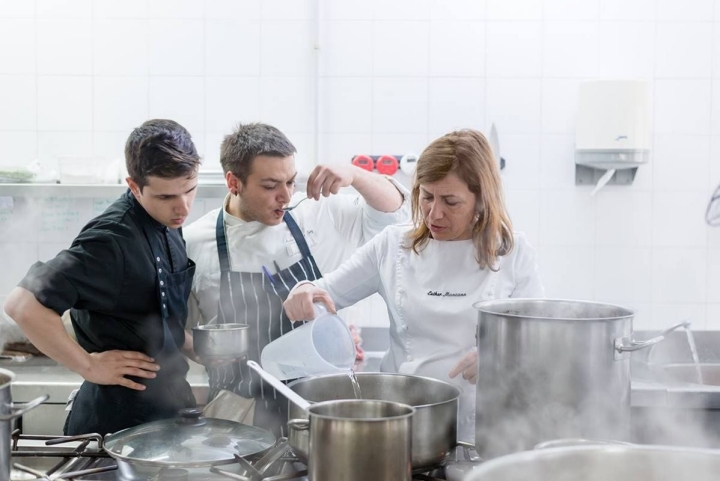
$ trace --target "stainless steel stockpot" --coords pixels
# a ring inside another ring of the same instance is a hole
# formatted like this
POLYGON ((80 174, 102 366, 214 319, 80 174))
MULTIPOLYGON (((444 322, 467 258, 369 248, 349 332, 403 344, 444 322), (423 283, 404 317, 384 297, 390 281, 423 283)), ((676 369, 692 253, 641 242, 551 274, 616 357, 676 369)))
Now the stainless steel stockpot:
MULTIPOLYGON (((448 455, 457 444, 457 414, 460 389, 444 381, 418 376, 389 373, 374 373, 355 373, 363 399, 392 401, 415 407, 415 413, 412 418, 412 464, 414 469, 436 466, 443 463, 448 455)), ((356 398, 348 374, 332 374, 305 378, 292 382, 289 387, 307 401, 311 403, 356 398)), ((307 459, 309 455, 309 432, 289 429, 289 443, 300 457, 307 459)), ((290 418, 307 418, 307 414, 295 404, 290 403, 290 418)))
POLYGON ((628 439, 630 425, 630 353, 661 341, 669 330, 685 325, 679 324, 650 340, 639 342, 633 339, 633 311, 623 307, 596 302, 549 299, 501 299, 476 303, 474 307, 479 311, 477 331, 478 362, 476 418, 476 445, 478 452, 484 459, 530 449, 538 443, 559 438, 628 439))

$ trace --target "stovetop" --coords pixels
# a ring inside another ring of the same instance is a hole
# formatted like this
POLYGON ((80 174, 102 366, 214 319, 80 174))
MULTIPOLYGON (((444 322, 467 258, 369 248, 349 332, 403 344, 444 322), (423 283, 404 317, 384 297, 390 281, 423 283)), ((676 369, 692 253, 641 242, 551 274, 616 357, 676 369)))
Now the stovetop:
MULTIPOLYGON (((251 463, 240 457, 236 458, 236 463, 208 468, 197 468, 190 470, 164 468, 158 473, 148 478, 129 478, 118 465, 102 448, 102 437, 96 434, 77 436, 62 436, 23 435, 16 431, 12 433, 11 481, 32 480, 57 480, 64 479, 78 481, 215 481, 222 480, 245 481, 308 481, 306 466, 299 461, 287 444, 287 438, 281 438, 262 458, 251 463)), ((430 471, 414 475, 413 481, 438 481, 446 479, 442 466, 430 471)))

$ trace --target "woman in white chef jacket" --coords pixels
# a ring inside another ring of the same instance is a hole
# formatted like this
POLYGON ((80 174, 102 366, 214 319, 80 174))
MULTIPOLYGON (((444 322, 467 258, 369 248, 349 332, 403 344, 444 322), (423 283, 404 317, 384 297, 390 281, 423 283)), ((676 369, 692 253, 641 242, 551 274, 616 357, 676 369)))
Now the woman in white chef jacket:
POLYGON ((476 130, 462 130, 447 134, 431 143, 418 158, 411 198, 414 223, 388 227, 338 268, 318 281, 297 284, 283 305, 291 320, 313 319, 314 315, 313 302, 323 301, 333 309, 347 307, 377 292, 386 302, 390 320, 390 348, 381 361, 381 371, 421 375, 452 382, 463 390, 460 400, 458 435, 461 440, 473 441, 474 432, 476 363, 475 340, 477 312, 472 306, 475 302, 488 299, 514 297, 544 297, 544 290, 539 277, 535 252, 523 234, 513 232, 504 203, 499 169, 486 138, 476 130))

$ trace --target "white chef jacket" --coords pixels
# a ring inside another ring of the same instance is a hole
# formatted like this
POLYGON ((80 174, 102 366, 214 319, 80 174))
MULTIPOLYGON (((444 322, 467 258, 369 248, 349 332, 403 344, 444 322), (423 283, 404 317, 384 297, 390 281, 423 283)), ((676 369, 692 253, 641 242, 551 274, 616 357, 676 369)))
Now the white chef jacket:
MULTIPOLYGON (((409 219, 409 191, 392 178, 388 178, 404 197, 403 204, 395 212, 385 213, 372 208, 360 195, 339 194, 317 200, 306 200, 291 212, 303 234, 319 269, 323 275, 335 269, 354 252, 389 225, 405 222, 409 219)), ((264 265, 272 274, 276 272, 275 263, 282 270, 301 260, 302 255, 285 222, 271 227, 256 221, 248 222, 227 213, 229 195, 224 199, 226 229, 231 269, 235 271, 261 273, 264 265)), ((216 222, 219 211, 218 207, 183 229, 188 255, 197 265, 189 301, 188 328, 210 322, 217 316, 220 287, 220 270, 216 240, 216 222)), ((360 309, 343 311, 344 320, 353 323, 361 314, 360 309)), ((307 197, 306 193, 296 192, 289 205, 294 205, 303 198, 307 197)))
POLYGON ((329 292, 339 310, 377 292, 385 299, 390 320, 390 347, 381 361, 381 371, 421 375, 450 382, 462 389, 458 421, 458 438, 470 442, 474 441, 475 387, 460 376, 450 380, 448 374, 461 358, 476 348, 476 329, 478 313, 472 306, 477 301, 500 298, 517 297, 535 298, 545 296, 539 276, 535 252, 522 233, 514 233, 514 250, 497 260, 498 272, 480 268, 475 258, 475 248, 472 240, 450 241, 430 240, 424 249, 417 254, 402 246, 408 244, 404 237, 412 228, 406 224, 388 227, 337 269, 313 283, 329 292))

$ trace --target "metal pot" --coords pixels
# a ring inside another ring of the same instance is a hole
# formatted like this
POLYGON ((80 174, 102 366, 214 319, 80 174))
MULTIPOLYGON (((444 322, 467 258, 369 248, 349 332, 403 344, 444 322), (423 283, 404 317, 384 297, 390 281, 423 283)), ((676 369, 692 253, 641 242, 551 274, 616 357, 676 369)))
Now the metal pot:
POLYGON ((203 418, 199 409, 182 409, 178 418, 155 421, 119 431, 108 435, 104 439, 103 448, 109 455, 116 459, 122 480, 146 480, 157 477, 163 478, 162 473, 170 469, 181 469, 187 471, 190 475, 207 473, 208 467, 226 465, 237 463, 235 455, 251 458, 260 456, 274 445, 275 439, 274 434, 259 428, 221 419, 203 418))
POLYGON ((4 369, 0 369, 0 479, 5 480, 9 480, 11 471, 11 428, 12 420, 20 417, 27 412, 45 402, 50 396, 44 395, 24 404, 16 404, 12 403, 11 386, 15 379, 15 373, 4 369))
POLYGON ((244 324, 232 323, 225 324, 210 324, 193 327, 193 348, 196 355, 203 359, 210 360, 228 360, 241 358, 247 354, 249 342, 249 326, 244 324))
POLYGON ((522 480, 545 481, 595 481, 618 480, 649 481, 676 481, 680 480, 709 481, 717 480, 720 469, 720 451, 677 447, 655 446, 599 446, 591 446, 555 448, 518 453, 488 461, 475 469, 464 481, 513 481, 522 480))
POLYGON ((303 416, 307 415, 307 419, 291 419, 288 424, 290 430, 301 431, 309 430, 309 444, 308 471, 312 481, 364 481, 370 479, 374 481, 410 481, 411 470, 412 419, 416 408, 400 403, 379 400, 351 399, 327 401, 313 405, 276 378, 265 371, 255 361, 248 361, 248 366, 252 369, 300 409, 303 416))
MULTIPOLYGON (((451 384, 434 379, 417 376, 387 373, 356 373, 357 379, 363 399, 384 400, 406 404, 414 407, 416 411, 412 419, 412 465, 414 469, 436 466, 443 463, 448 455, 457 444, 457 413, 460 390, 451 384)), ((333 400, 354 399, 355 395, 348 374, 333 374, 306 378, 288 384, 292 390, 311 403, 333 400)), ((290 429, 288 437, 290 444, 297 455, 306 460, 309 456, 309 432, 290 429)), ((308 418, 302 409, 290 403, 290 418, 308 418)))
POLYGON ((478 452, 484 459, 529 449, 541 442, 559 438, 577 438, 626 439, 629 434, 630 420, 630 352, 650 346, 664 339, 664 335, 642 342, 635 342, 632 337, 633 310, 608 304, 580 301, 541 299, 502 299, 477 303, 473 306, 479 311, 478 332, 478 367, 476 421, 476 444, 478 452))
POLYGON ((415 409, 405 404, 387 401, 367 400, 335 400, 315 404, 308 408, 309 419, 291 419, 288 424, 291 430, 309 430, 310 452, 308 463, 308 477, 314 481, 411 481, 411 461, 412 419, 415 409))

